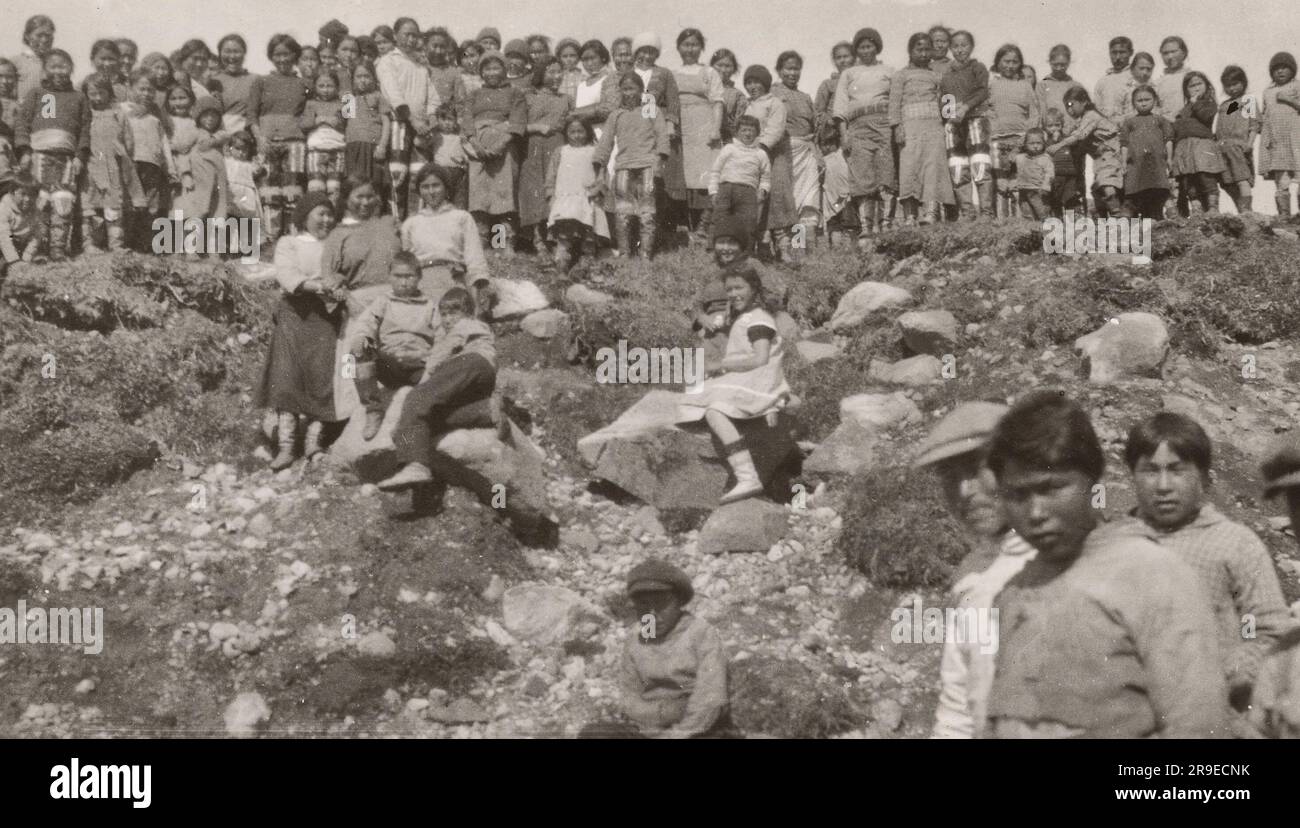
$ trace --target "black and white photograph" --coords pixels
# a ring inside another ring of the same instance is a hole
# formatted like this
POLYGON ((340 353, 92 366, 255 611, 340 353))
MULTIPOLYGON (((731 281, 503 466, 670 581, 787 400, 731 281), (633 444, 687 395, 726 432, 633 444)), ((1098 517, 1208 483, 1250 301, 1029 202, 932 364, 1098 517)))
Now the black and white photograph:
POLYGON ((574 765, 652 762, 692 789, 724 758, 699 744, 643 755, 639 740, 725 740, 737 761, 783 743, 790 764, 876 762, 901 749, 915 762, 1002 761, 1007 744, 959 747, 941 740, 1048 740, 1049 760, 1077 765, 1080 804, 1180 799, 1230 814, 1291 761, 1264 743, 1300 736, 1300 16, 1282 0, 824 0, 466 0, 5 0, 0 22, 0 729, 17 763, 29 743, 62 759, 34 762, 33 801, 120 799, 143 811, 166 797, 165 767, 219 743, 229 762, 343 761, 364 743, 421 744, 454 765, 463 740, 544 742, 574 765), (1121 740, 1196 740, 1155 753, 1121 740))

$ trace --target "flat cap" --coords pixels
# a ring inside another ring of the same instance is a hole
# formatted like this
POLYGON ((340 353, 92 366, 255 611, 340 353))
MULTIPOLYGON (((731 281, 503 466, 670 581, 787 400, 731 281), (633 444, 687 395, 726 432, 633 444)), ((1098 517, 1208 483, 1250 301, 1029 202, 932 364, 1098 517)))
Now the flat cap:
POLYGON ((1265 481, 1265 497, 1271 497, 1288 488, 1300 486, 1300 437, 1288 434, 1278 439, 1271 447, 1262 465, 1262 471, 1265 481))
POLYGON ((1004 414, 1009 410, 1007 406, 995 403, 976 401, 960 404, 937 424, 921 443, 920 450, 912 465, 920 467, 983 448, 990 438, 995 427, 1004 414))
POLYGON ((694 592, 690 577, 680 568, 663 560, 651 558, 633 568, 627 577, 627 590, 630 595, 640 592, 669 590, 677 593, 683 605, 692 599, 694 592))

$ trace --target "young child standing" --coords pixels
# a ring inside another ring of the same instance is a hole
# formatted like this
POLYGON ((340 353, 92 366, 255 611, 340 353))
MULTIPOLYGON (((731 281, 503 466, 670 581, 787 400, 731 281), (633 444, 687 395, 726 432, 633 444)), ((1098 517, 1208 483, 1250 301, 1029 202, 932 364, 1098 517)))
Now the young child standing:
POLYGON ((690 577, 678 567, 659 559, 649 559, 630 570, 626 588, 636 612, 637 622, 625 646, 620 672, 623 714, 632 724, 602 722, 585 726, 577 738, 671 738, 722 737, 732 734, 728 712, 727 659, 720 635, 709 623, 684 608, 694 596, 690 577))
POLYGON ((482 86, 482 80, 478 73, 478 62, 483 53, 481 46, 475 40, 466 40, 459 45, 458 60, 461 71, 461 79, 467 96, 482 86))
POLYGON ((968 31, 963 30, 952 33, 950 41, 952 60, 950 67, 943 73, 939 94, 954 105, 954 111, 941 113, 945 121, 945 145, 950 155, 950 175, 961 210, 962 217, 971 220, 977 215, 974 197, 978 196, 980 216, 992 218, 995 214, 987 113, 989 89, 989 73, 986 67, 972 56, 975 45, 974 36, 968 31))
MULTIPOLYGON (((1052 190, 1047 202, 1052 216, 1062 218, 1066 210, 1076 210, 1080 209, 1084 177, 1082 154, 1076 147, 1067 147, 1046 153, 1053 159, 1054 171, 1052 190)), ((1054 109, 1048 109, 1043 116, 1044 130, 1049 147, 1058 144, 1064 136, 1064 112, 1054 109)))
POLYGON ((840 145, 839 130, 832 124, 828 124, 819 134, 819 148, 824 162, 821 184, 822 207, 821 211, 827 241, 832 247, 842 244, 846 233, 850 238, 857 235, 860 228, 855 211, 852 207, 852 177, 848 162, 840 145))
POLYGON ((720 151, 709 172, 707 189, 712 203, 714 227, 737 224, 745 229, 747 237, 752 238, 756 231, 761 202, 765 201, 771 188, 771 163, 767 153, 756 144, 761 125, 753 115, 743 115, 736 126, 736 138, 720 151))
POLYGON ((89 158, 92 115, 88 101, 72 85, 73 60, 64 50, 52 48, 43 59, 44 79, 41 85, 30 90, 23 101, 15 133, 15 146, 19 159, 29 158, 33 175, 48 195, 49 258, 59 262, 69 257, 76 199, 81 175, 89 158))
POLYGON ((495 387, 496 355, 493 333, 488 325, 475 318, 476 304, 469 291, 456 285, 447 290, 437 304, 440 323, 420 380, 406 398, 393 438, 398 462, 403 464, 397 473, 376 485, 383 491, 397 491, 431 482, 433 478, 429 464, 434 446, 433 437, 442 431, 446 416, 456 408, 490 397, 495 387))
POLYGON ((619 254, 629 258, 632 254, 631 228, 634 219, 640 219, 640 253, 648 259, 653 257, 655 238, 655 180, 669 153, 668 126, 662 107, 641 105, 645 84, 636 72, 628 72, 619 79, 621 108, 611 113, 604 126, 601 139, 594 153, 593 167, 602 178, 617 141, 618 152, 614 167, 612 188, 616 220, 615 233, 619 254))
POLYGON ((551 154, 546 177, 545 192, 550 204, 548 223, 552 238, 556 241, 555 265, 563 273, 567 273, 580 256, 583 249, 598 236, 609 237, 605 214, 600 204, 604 176, 597 175, 593 160, 595 156, 594 130, 584 117, 571 115, 564 121, 563 132, 566 144, 551 154))
POLYGON ((309 191, 324 191, 337 209, 344 164, 344 153, 347 143, 344 133, 347 127, 340 98, 337 76, 333 70, 322 68, 314 80, 314 96, 305 102, 300 125, 306 137, 306 168, 308 179, 307 187, 309 191))
POLYGON ((469 157, 465 148, 465 142, 459 131, 459 123, 455 109, 452 105, 444 103, 438 107, 434 114, 435 131, 431 135, 433 164, 444 171, 444 180, 448 182, 448 198, 451 204, 461 210, 467 210, 469 197, 468 176, 469 157))
POLYGON ((85 90, 92 112, 90 157, 82 195, 83 251, 87 253, 101 252, 103 248, 97 243, 102 233, 106 238, 105 247, 113 252, 122 249, 125 238, 121 218, 131 205, 127 195, 129 183, 135 181, 133 165, 133 141, 125 110, 114 105, 113 84, 108 77, 93 75, 85 81, 85 90))
MULTIPOLYGON (((899 172, 899 196, 906 224, 917 224, 918 207, 923 203, 925 211, 920 224, 931 224, 939 219, 941 205, 954 203, 952 182, 945 161, 945 133, 940 106, 940 77, 929 68, 933 46, 929 34, 916 32, 908 41, 909 65, 892 76, 889 100, 889 121, 894 131, 894 142, 900 149, 899 172)), ((956 66, 943 77, 963 76, 967 71, 956 66)), ((959 54, 958 45, 967 42, 955 35, 952 41, 955 56, 959 54)), ((981 108, 986 94, 978 98, 981 108)), ((965 114, 959 104, 957 113, 965 114)), ((962 66, 975 62, 968 59, 962 66)))
POLYGON ((437 302, 420 292, 421 269, 417 257, 408 251, 400 251, 394 254, 390 272, 392 287, 388 293, 376 299, 363 313, 354 329, 348 347, 356 362, 355 386, 366 413, 363 440, 372 440, 381 427, 387 403, 380 391, 380 386, 391 389, 417 384, 421 379, 435 339, 435 330, 438 324, 437 302))
POLYGON ((128 124, 130 128, 135 172, 141 188, 138 198, 133 202, 131 225, 127 234, 130 246, 139 252, 150 252, 153 220, 167 216, 171 201, 171 183, 180 181, 174 163, 170 140, 156 106, 155 91, 149 68, 144 66, 133 72, 131 78, 132 102, 128 110, 128 124))
POLYGON ((1052 189, 1055 165, 1051 157, 1045 153, 1046 137, 1041 128, 1031 128, 1025 132, 1023 150, 1014 156, 1015 188, 1019 200, 1020 215, 1040 222, 1050 215, 1047 205, 1052 189))
POLYGON ((1133 89, 1130 108, 1136 113, 1125 120, 1120 130, 1121 163, 1125 170, 1124 189, 1125 211, 1127 215, 1159 220, 1163 217, 1165 204, 1169 196, 1170 186, 1167 174, 1174 138, 1174 127, 1168 120, 1154 113, 1157 96, 1156 90, 1147 83, 1133 89))
POLYGON ((1254 153, 1254 141, 1260 130, 1260 122, 1253 99, 1247 99, 1245 95, 1248 83, 1245 71, 1240 66, 1230 65, 1220 74, 1226 100, 1220 105, 1215 130, 1215 137, 1224 160, 1225 170, 1220 179, 1221 185, 1228 190, 1239 214, 1252 210, 1252 187, 1255 176, 1254 153))
POLYGON ((168 89, 166 105, 167 118, 164 122, 164 129, 168 130, 168 135, 172 157, 172 167, 176 172, 177 178, 173 183, 173 191, 170 195, 170 202, 174 204, 181 193, 191 191, 193 184, 189 163, 190 152, 199 138, 199 131, 192 112, 197 98, 188 84, 179 83, 168 89))
POLYGON ((378 89, 374 65, 367 61, 359 61, 353 69, 351 108, 344 132, 344 173, 350 179, 370 182, 382 196, 386 191, 385 182, 386 161, 393 125, 393 112, 387 100, 378 89))
POLYGON ((0 199, 0 285, 2 285, 10 267, 20 261, 35 263, 45 260, 41 250, 46 235, 43 216, 38 204, 41 186, 35 179, 25 174, 20 174, 9 181, 4 194, 0 199))
MULTIPOLYGON (((997 215, 1004 217, 1012 215, 1017 207, 1016 189, 1020 187, 1019 176, 1012 174, 1013 161, 1024 145, 1027 130, 1041 127, 1040 98, 1029 81, 1021 77, 1023 61, 1020 49, 1016 45, 1009 44, 1001 46, 995 55, 994 66, 997 74, 990 77, 989 90, 991 165, 997 200, 997 215)), ((1031 186, 1028 191, 1031 195, 1037 189, 1031 186)))
POLYGON ((521 231, 532 234, 535 253, 547 254, 546 230, 550 209, 546 191, 546 177, 552 155, 564 144, 563 125, 571 107, 569 100, 560 90, 564 70, 555 58, 543 56, 532 69, 532 88, 527 96, 528 115, 525 133, 527 140, 525 156, 520 168, 519 195, 519 214, 521 231))
POLYGON ((1197 71, 1188 71, 1183 79, 1183 92, 1186 103, 1174 120, 1174 151, 1172 159, 1173 173, 1177 176, 1180 192, 1198 197, 1202 211, 1208 213, 1218 212, 1218 179, 1226 168, 1218 144, 1214 139, 1212 126, 1218 111, 1213 88, 1207 76, 1197 71))
POLYGON ((1063 95, 1067 113, 1076 123, 1075 129, 1067 136, 1049 146, 1047 152, 1053 155, 1060 150, 1078 146, 1093 159, 1094 190, 1098 195, 1097 201, 1098 211, 1106 216, 1120 216, 1122 208, 1119 193, 1123 185, 1123 169, 1120 165, 1118 131, 1117 127, 1097 110, 1086 90, 1081 87, 1072 87, 1063 95))
POLYGON ((1296 79, 1297 60, 1288 52, 1279 52, 1270 59, 1269 72, 1272 82, 1263 94, 1260 170, 1265 177, 1274 180, 1276 187, 1275 201, 1279 217, 1291 216, 1290 187, 1300 169, 1300 83, 1296 79))
MULTIPOLYGON (((229 213, 229 186, 223 149, 233 136, 222 130, 223 123, 221 107, 215 100, 205 99, 199 106, 196 118, 196 137, 189 151, 182 183, 183 191, 176 206, 186 218, 207 219, 225 219, 229 213)), ((205 222, 206 252, 210 258, 219 259, 222 252, 239 248, 229 245, 230 239, 217 239, 206 235, 209 224, 205 222)), ((225 232, 223 223, 217 232, 225 232)))

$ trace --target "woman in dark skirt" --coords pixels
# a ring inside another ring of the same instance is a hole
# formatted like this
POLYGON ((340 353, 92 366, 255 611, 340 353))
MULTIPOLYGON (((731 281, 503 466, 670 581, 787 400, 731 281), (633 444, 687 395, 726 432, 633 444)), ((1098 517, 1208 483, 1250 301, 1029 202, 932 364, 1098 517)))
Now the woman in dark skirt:
POLYGON ((305 419, 304 456, 310 459, 321 452, 320 439, 323 423, 337 421, 334 384, 336 344, 343 315, 342 297, 323 277, 323 243, 336 221, 328 196, 315 192, 306 194, 298 203, 294 218, 299 234, 278 239, 274 254, 275 275, 284 292, 274 311, 272 342, 256 403, 277 412, 279 452, 269 466, 276 471, 292 465, 299 417, 305 419))

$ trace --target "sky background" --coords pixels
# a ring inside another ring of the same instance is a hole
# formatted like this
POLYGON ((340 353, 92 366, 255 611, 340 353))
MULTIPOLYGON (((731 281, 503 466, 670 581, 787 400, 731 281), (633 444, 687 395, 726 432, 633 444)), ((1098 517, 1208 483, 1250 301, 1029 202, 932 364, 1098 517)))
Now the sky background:
MULTIPOLYGON (((598 37, 606 43, 618 35, 656 30, 665 45, 660 63, 671 68, 679 63, 672 43, 682 27, 699 27, 707 37, 706 52, 725 46, 735 51, 743 65, 760 62, 770 67, 779 52, 792 47, 806 57, 802 88, 811 95, 830 72, 830 47, 864 25, 879 29, 884 41, 883 61, 897 67, 906 63, 905 46, 908 35, 936 23, 970 30, 976 37, 975 56, 987 65, 1001 43, 1017 43, 1040 76, 1047 74, 1047 52, 1057 42, 1069 43, 1075 56, 1071 74, 1091 91, 1108 66, 1107 40, 1118 33, 1132 37, 1138 50, 1153 53, 1160 73, 1159 42, 1165 35, 1180 34, 1189 44, 1188 66, 1207 72, 1218 90, 1218 75, 1225 65, 1236 62, 1248 72, 1251 91, 1260 92, 1267 84, 1267 60, 1278 50, 1300 52, 1300 20, 1294 0, 1239 2, 1220 0, 1089 0, 1085 3, 1054 0, 750 0, 743 2, 588 0, 468 0, 464 3, 403 0, 3 0, 0 54, 9 55, 21 50, 22 24, 30 14, 46 13, 56 21, 55 44, 73 54, 77 78, 89 72, 89 45, 100 36, 130 36, 138 42, 142 55, 151 51, 171 52, 189 37, 201 37, 211 48, 222 35, 237 31, 250 42, 249 70, 269 72, 264 46, 271 35, 284 30, 304 42, 315 42, 318 26, 335 16, 358 34, 407 14, 426 27, 443 24, 458 39, 472 38, 483 25, 495 25, 507 40, 537 31, 550 36, 598 37)), ((1257 207, 1271 206, 1272 184, 1257 188, 1257 207)))

